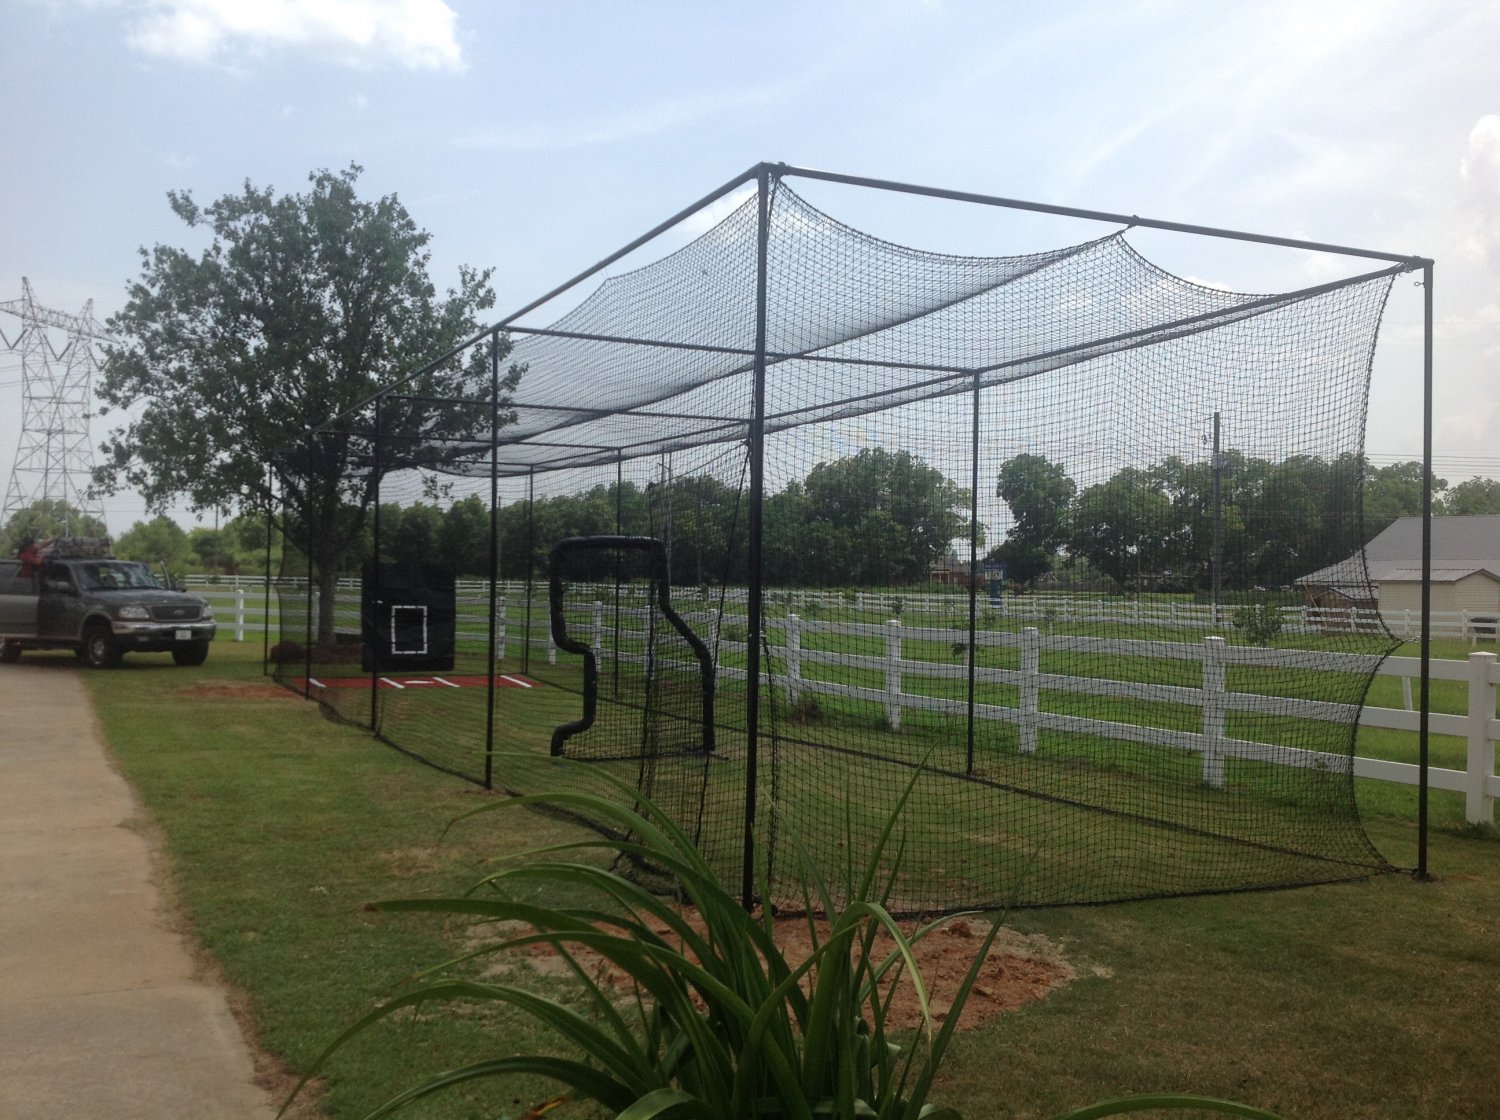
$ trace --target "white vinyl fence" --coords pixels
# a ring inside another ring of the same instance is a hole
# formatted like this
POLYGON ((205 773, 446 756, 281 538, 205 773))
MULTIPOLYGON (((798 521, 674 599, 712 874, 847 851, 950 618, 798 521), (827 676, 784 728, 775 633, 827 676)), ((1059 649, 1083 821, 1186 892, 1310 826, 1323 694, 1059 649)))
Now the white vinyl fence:
MULTIPOLYGON (((1372 655, 1231 645, 1221 637, 1207 635, 1198 643, 1123 640, 1063 635, 1045 636, 1035 627, 1018 632, 979 632, 979 645, 1020 648, 1019 669, 976 669, 977 684, 1017 686, 1018 705, 975 704, 976 718, 1016 723, 1022 752, 1036 751, 1039 731, 1048 730, 1163 745, 1201 754, 1203 782, 1222 787, 1227 759, 1234 758, 1306 768, 1340 768, 1344 756, 1234 738, 1226 734, 1226 713, 1245 712, 1320 720, 1349 720, 1351 705, 1228 690, 1226 669, 1231 665, 1367 674, 1378 660, 1372 655), (1046 673, 1040 669, 1042 651, 1199 661, 1202 667, 1199 686, 1166 685, 1046 673), (1042 711, 1039 702, 1042 689, 1126 700, 1182 704, 1201 709, 1199 729, 1183 731, 1042 711)), ((968 701, 904 690, 904 684, 915 679, 967 680, 967 661, 938 662, 904 657, 907 639, 957 646, 968 642, 968 629, 905 626, 899 619, 876 625, 800 619, 794 614, 771 624, 784 640, 768 647, 792 702, 808 693, 882 704, 888 725, 899 729, 903 710, 920 709, 965 714, 968 701), (884 640, 884 653, 865 655, 803 648, 803 636, 813 634, 884 640), (877 672, 884 677, 882 688, 805 677, 803 667, 813 664, 877 672)), ((1500 728, 1495 709, 1500 676, 1495 653, 1475 652, 1465 661, 1431 660, 1430 678, 1468 682, 1467 714, 1430 713, 1429 732, 1463 738, 1469 744, 1465 770, 1428 767, 1429 787, 1464 793, 1466 821, 1494 824, 1500 781, 1494 769, 1500 728)), ((1355 757, 1354 776, 1417 786, 1418 765, 1355 757)), ((1417 732, 1419 712, 1406 708, 1361 707, 1357 719, 1367 726, 1417 732)), ((1392 657, 1379 666, 1379 674, 1403 678, 1405 697, 1420 672, 1418 658, 1392 657)), ((744 652, 743 642, 721 641, 710 616, 682 612, 714 649, 744 652)), ((595 602, 590 623, 592 647, 606 657, 604 604, 595 602)), ((721 663, 717 672, 730 679, 743 678, 746 670, 721 663)), ((630 609, 621 616, 640 620, 645 612, 630 609)), ((645 660, 642 655, 621 652, 621 660, 645 660)), ((555 660, 555 645, 547 641, 549 662, 555 660)))
MULTIPOLYGON (((1019 705, 976 704, 977 718, 1015 722, 1023 751, 1035 750, 1040 729, 1165 744, 1202 755, 1204 782, 1223 785, 1225 760, 1235 758, 1313 768, 1343 765, 1341 756, 1230 738, 1225 732, 1226 712, 1263 712, 1310 719, 1347 720, 1348 705, 1233 692, 1226 688, 1227 665, 1368 673, 1373 656, 1232 645, 1213 634, 1191 643, 1049 635, 1029 626, 1021 631, 979 631, 979 644, 1020 647, 1019 669, 978 669, 977 683, 1017 685, 1019 705), (1202 662, 1201 684, 1193 688, 1041 673, 1042 650, 1184 659, 1202 662), (1202 709, 1201 727, 1191 733, 1041 711, 1038 699, 1043 688, 1124 699, 1185 704, 1202 709)), ((895 619, 882 623, 842 623, 789 616, 771 621, 783 643, 769 647, 793 702, 801 694, 839 695, 882 705, 889 725, 899 728, 904 709, 968 711, 965 701, 903 690, 903 682, 914 679, 965 679, 968 671, 964 660, 937 662, 903 656, 906 639, 957 645, 968 642, 964 596, 931 596, 925 606, 945 609, 955 626, 917 626, 895 619), (884 640, 884 654, 866 655, 803 648, 803 636, 813 633, 884 640), (805 678, 803 667, 814 663, 881 672, 883 688, 805 678)), ((1429 731, 1467 741, 1467 766, 1462 770, 1428 767, 1430 788, 1464 793, 1466 821, 1495 824, 1500 781, 1495 772, 1496 743, 1500 736, 1496 705, 1500 674, 1495 653, 1473 652, 1466 661, 1431 659, 1431 679, 1467 682, 1466 714, 1430 713, 1429 731)), ((237 641, 263 629, 263 587, 246 581, 234 589, 193 588, 213 603, 221 630, 232 630, 237 641)), ((1366 726, 1416 732, 1419 715, 1412 705, 1412 680, 1420 676, 1417 658, 1392 656, 1377 672, 1403 679, 1404 709, 1363 706, 1358 719, 1366 726)), ((462 581, 459 588, 459 638, 482 639, 489 589, 484 581, 462 581)), ((688 588, 678 609, 714 649, 744 652, 744 642, 720 641, 718 613, 688 606, 713 598, 688 588)), ((1418 765, 1355 757, 1355 776, 1418 785, 1418 765)), ((506 656, 508 630, 525 616, 525 584, 501 585, 520 600, 518 618, 505 598, 499 602, 495 618, 498 656, 506 656)), ((611 655, 604 638, 615 613, 600 600, 585 608, 592 645, 602 658, 611 655)), ((1288 607, 1299 623, 1288 629, 1324 632, 1338 621, 1357 628, 1358 612, 1339 612, 1338 618, 1288 607)), ((533 647, 555 663, 557 653, 544 603, 532 610, 533 647)), ((797 594, 797 603, 873 609, 896 597, 870 595, 868 601, 851 605, 842 593, 797 594)), ((1068 613, 1043 614, 1056 623, 1104 621, 1093 605, 1070 598, 1068 613)), ((358 628, 357 581, 341 589, 339 628, 358 628)), ((1205 608, 1180 605, 1165 616, 1184 628, 1210 627, 1205 608)), ((644 610, 625 606, 621 622, 643 627, 644 610)), ((1125 616, 1144 623, 1164 624, 1160 611, 1125 616)), ((1473 618, 1454 617, 1467 637, 1476 635, 1473 618)), ((722 663, 717 671, 729 678, 744 677, 744 670, 722 663)), ((744 627, 745 619, 725 616, 721 628, 744 627)), ((918 613, 909 598, 900 605, 906 618, 918 613)), ((639 639, 643 633, 626 631, 621 638, 639 639)))

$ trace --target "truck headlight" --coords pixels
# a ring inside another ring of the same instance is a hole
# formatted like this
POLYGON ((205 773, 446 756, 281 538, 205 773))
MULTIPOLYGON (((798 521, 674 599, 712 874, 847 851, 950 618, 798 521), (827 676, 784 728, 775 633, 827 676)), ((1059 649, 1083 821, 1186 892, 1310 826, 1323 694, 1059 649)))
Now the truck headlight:
POLYGON ((116 609, 116 617, 123 620, 150 620, 150 613, 146 606, 138 604, 126 604, 116 609))
POLYGON ((214 617, 213 607, 205 602, 202 607, 200 618, 204 621, 212 621, 214 617))

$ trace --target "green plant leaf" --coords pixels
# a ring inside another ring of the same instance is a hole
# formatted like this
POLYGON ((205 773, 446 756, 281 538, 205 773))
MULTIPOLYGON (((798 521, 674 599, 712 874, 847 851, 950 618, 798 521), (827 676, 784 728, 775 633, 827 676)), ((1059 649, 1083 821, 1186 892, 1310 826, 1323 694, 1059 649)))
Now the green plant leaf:
POLYGON ((631 1105, 617 1116, 615 1120, 720 1120, 719 1114, 712 1111, 698 1098, 679 1089, 666 1088, 653 1091, 631 1105))
POLYGON ((1259 1120, 1282 1120, 1276 1114, 1244 1104, 1213 1098, 1182 1094, 1154 1094, 1119 1098, 1098 1103, 1060 1115, 1054 1120, 1090 1120, 1148 1110, 1196 1110, 1217 1112, 1259 1120))

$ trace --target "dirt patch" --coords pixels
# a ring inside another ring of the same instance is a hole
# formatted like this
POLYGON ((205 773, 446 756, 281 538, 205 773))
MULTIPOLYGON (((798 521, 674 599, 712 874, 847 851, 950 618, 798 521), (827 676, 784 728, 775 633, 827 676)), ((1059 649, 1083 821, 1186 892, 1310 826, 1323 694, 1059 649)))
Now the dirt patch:
MULTIPOLYGON (((1066 957, 1060 945, 1041 934, 1023 934, 1005 927, 998 933, 960 1015, 958 1029, 972 1029, 1037 1000, 1077 978, 1079 971, 1066 957)), ((982 921, 960 916, 930 932, 915 944, 913 954, 926 988, 935 1023, 941 1024, 947 1017, 954 998, 989 929, 982 921)), ((573 973, 549 945, 532 945, 509 957, 496 958, 487 971, 490 976, 513 974, 520 959, 539 974, 567 978, 573 973)), ((784 918, 776 921, 775 940, 790 965, 805 960, 812 946, 806 918, 784 918)), ((906 975, 900 977, 890 1005, 888 1024, 895 1029, 915 1028, 921 1024, 920 1004, 914 986, 906 975)), ((602 985, 628 990, 631 981, 607 961, 587 949, 574 948, 575 959, 602 985)), ((523 933, 524 927, 498 928, 490 925, 482 930, 484 940, 523 933)), ((893 947, 887 938, 877 942, 877 954, 883 957, 893 947)), ((819 938, 826 937, 827 924, 819 922, 819 938)))
POLYGON ((278 685, 256 681, 213 681, 209 682, 198 682, 177 690, 177 695, 201 699, 246 700, 299 699, 300 695, 278 685))

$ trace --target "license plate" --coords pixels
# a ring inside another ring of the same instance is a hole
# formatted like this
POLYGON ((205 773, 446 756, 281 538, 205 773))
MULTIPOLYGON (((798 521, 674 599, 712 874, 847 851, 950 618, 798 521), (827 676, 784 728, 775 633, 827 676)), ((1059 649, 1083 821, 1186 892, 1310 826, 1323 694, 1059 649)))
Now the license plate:
POLYGON ((193 640, 193 631, 186 629, 180 629, 175 632, 176 640, 183 641, 193 640))

